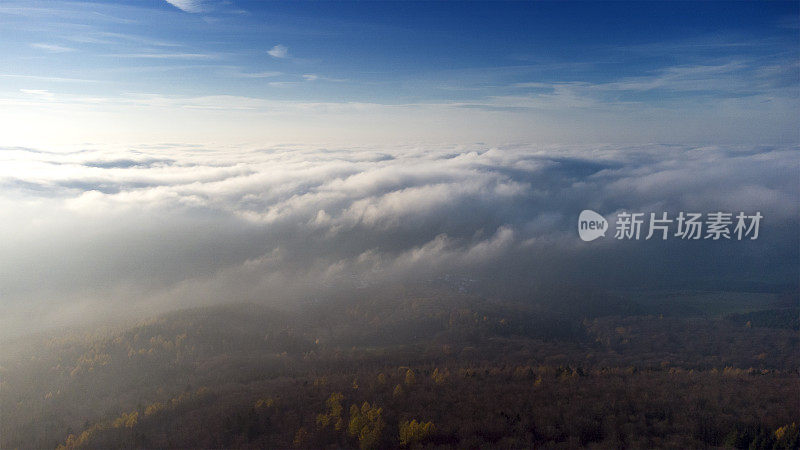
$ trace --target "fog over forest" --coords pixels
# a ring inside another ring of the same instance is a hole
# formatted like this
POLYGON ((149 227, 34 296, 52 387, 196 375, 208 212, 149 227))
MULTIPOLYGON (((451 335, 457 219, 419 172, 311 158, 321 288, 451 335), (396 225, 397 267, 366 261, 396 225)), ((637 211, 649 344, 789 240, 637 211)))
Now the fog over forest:
POLYGON ((3 335, 14 336, 48 327, 225 302, 250 301, 282 306, 369 287, 427 283, 453 278, 473 280, 460 288, 489 296, 536 297, 536 293, 576 285, 604 289, 788 291, 797 287, 798 227, 797 146, 708 146, 664 145, 617 146, 599 145, 573 146, 550 145, 330 147, 277 146, 264 148, 214 147, 181 145, 141 146, 113 149, 88 146, 69 151, 4 147, 0 167, 2 215, 6 237, 2 241, 3 335), (679 238, 645 240, 647 222, 640 241, 614 239, 615 214, 622 211, 667 214, 674 219, 678 212, 760 212, 764 216, 758 240, 683 241, 679 238), (577 237, 577 215, 584 208, 604 213, 612 229, 603 238, 586 244, 577 237))

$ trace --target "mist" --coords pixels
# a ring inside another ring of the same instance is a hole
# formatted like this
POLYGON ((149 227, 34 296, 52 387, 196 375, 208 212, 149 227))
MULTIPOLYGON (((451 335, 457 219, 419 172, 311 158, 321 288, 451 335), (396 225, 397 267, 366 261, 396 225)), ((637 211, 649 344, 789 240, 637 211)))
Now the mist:
POLYGON ((13 337, 54 327, 120 317, 139 317, 186 307, 244 301, 289 308, 296 303, 404 286, 441 285, 490 297, 511 297, 532 301, 560 287, 603 290, 656 289, 797 292, 798 253, 798 163, 796 146, 574 145, 445 146, 441 145, 346 147, 277 146, 263 147, 174 145, 87 147, 64 151, 41 148, 4 148, 0 150, 0 213, 3 232, 0 280, 3 337, 13 337), (673 237, 667 240, 616 240, 611 229, 604 239, 583 243, 577 236, 577 216, 583 208, 598 211, 612 222, 618 211, 657 213, 761 212, 764 217, 758 240, 686 241, 673 237))

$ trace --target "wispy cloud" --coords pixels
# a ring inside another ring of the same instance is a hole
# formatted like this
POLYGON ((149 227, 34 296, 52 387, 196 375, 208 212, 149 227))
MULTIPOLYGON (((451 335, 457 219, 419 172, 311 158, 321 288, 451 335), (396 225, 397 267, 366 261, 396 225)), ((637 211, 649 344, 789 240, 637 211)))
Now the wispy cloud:
POLYGON ((154 47, 180 47, 184 45, 170 41, 154 39, 135 34, 103 31, 84 31, 82 30, 74 35, 67 37, 68 40, 79 43, 98 44, 108 45, 117 43, 126 42, 144 45, 154 47))
POLYGON ((747 87, 747 80, 742 79, 742 72, 751 69, 749 65, 739 61, 718 65, 700 65, 668 67, 651 76, 634 77, 621 80, 617 82, 607 83, 597 85, 599 89, 630 91, 645 91, 657 89, 665 89, 679 91, 717 90, 725 90, 734 86, 733 81, 740 81, 734 85, 741 88, 747 87))
POLYGON ((54 100, 55 98, 54 94, 46 90, 36 89, 20 89, 21 93, 34 96, 43 100, 48 100, 46 101, 54 100))
POLYGON ((273 87, 284 88, 294 86, 300 84, 299 82, 287 81, 277 81, 275 82, 268 82, 269 86, 273 87))
POLYGON ((133 58, 156 59, 169 59, 192 60, 200 60, 215 59, 219 57, 216 55, 204 53, 134 53, 112 54, 106 56, 122 58, 133 58))
POLYGON ((341 82, 348 81, 345 79, 337 78, 333 78, 316 74, 303 74, 302 77, 305 81, 322 81, 337 82, 341 82))
POLYGON ((43 76, 32 75, 12 74, 0 74, 0 77, 5 78, 13 78, 34 80, 41 81, 53 82, 76 83, 95 83, 99 81, 97 80, 65 77, 43 76))
POLYGON ((34 48, 54 53, 62 53, 75 51, 75 49, 68 47, 59 45, 43 43, 33 43, 29 45, 34 48))
POLYGON ((235 73, 234 77, 245 78, 270 78, 282 75, 282 72, 272 71, 266 71, 264 72, 255 72, 249 73, 239 72, 235 73))
POLYGON ((740 99, 748 97, 777 97, 788 99, 798 97, 787 90, 787 86, 797 87, 798 66, 795 61, 777 61, 771 65, 766 65, 761 61, 753 61, 742 59, 719 64, 704 64, 669 66, 642 75, 619 78, 615 80, 599 82, 581 81, 555 81, 547 82, 537 81, 513 83, 508 87, 527 90, 526 95, 512 95, 492 96, 494 106, 499 106, 495 100, 503 99, 502 106, 535 107, 618 107, 625 104, 636 105, 640 108, 662 106, 670 101, 675 108, 684 109, 693 104, 722 99, 740 99))
POLYGON ((197 0, 165 0, 166 2, 179 9, 186 12, 193 13, 199 13, 204 12, 206 8, 203 1, 197 0))
POLYGON ((288 57, 288 49, 286 46, 278 44, 273 47, 269 50, 267 52, 270 56, 281 59, 288 57))

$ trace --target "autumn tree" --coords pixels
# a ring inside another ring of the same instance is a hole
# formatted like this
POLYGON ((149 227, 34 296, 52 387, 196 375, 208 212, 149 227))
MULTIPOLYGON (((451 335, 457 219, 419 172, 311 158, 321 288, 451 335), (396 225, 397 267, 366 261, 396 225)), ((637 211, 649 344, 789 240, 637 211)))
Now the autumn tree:
POLYGON ((425 422, 418 422, 415 418, 414 420, 401 422, 399 426, 399 440, 401 445, 405 446, 422 441, 431 435, 436 430, 434 425, 431 421, 425 422))
POLYGON ((404 381, 406 385, 411 385, 415 383, 416 379, 414 371, 410 369, 407 369, 404 381))
POLYGON ((343 424, 342 413, 343 409, 341 402, 344 397, 341 393, 336 392, 331 394, 329 398, 326 401, 327 411, 317 415, 316 421, 319 428, 324 428, 331 424, 334 424, 334 429, 338 431, 343 428, 343 424))
POLYGON ((380 440, 385 423, 381 416, 382 412, 382 408, 370 405, 366 400, 359 409, 357 405, 352 405, 350 409, 350 418, 347 435, 358 438, 359 448, 364 449, 369 449, 376 448, 380 440))

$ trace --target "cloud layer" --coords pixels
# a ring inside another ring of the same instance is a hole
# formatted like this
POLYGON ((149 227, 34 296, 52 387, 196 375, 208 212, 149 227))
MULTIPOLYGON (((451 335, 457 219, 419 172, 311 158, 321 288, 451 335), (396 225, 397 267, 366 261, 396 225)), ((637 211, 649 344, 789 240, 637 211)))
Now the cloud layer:
POLYGON ((94 312, 146 312, 198 304, 242 300, 284 303, 323 296, 329 292, 395 284, 409 285, 464 280, 485 295, 535 296, 537 288, 547 284, 586 285, 605 288, 784 289, 795 284, 798 265, 797 147, 581 146, 418 146, 328 148, 283 146, 256 148, 161 145, 117 149, 85 147, 68 153, 26 148, 0 149, 0 217, 4 224, 0 278, 7 333, 19 333, 24 328, 71 322, 94 312), (765 218, 759 240, 750 242, 624 242, 607 238, 586 244, 577 237, 576 220, 582 208, 602 212, 613 224, 615 212, 761 212, 765 218))

